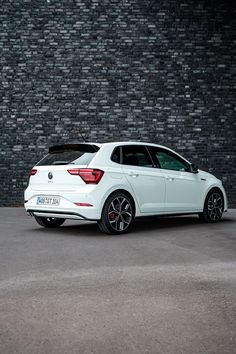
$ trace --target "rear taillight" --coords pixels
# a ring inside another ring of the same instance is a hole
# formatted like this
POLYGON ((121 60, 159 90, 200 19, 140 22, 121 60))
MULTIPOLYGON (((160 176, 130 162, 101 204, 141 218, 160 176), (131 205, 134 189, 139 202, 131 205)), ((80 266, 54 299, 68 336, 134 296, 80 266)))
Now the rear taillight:
POLYGON ((35 175, 37 173, 37 169, 31 169, 29 172, 29 177, 35 175))
POLYGON ((75 168, 73 169, 69 169, 68 172, 72 175, 77 175, 81 177, 86 184, 98 184, 102 177, 104 173, 102 170, 96 169, 81 169, 75 168))

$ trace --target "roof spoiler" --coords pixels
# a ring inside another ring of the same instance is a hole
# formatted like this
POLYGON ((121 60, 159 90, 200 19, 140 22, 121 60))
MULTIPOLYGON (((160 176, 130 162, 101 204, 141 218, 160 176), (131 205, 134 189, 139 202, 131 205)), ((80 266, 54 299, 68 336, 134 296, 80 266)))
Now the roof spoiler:
POLYGON ((91 144, 82 143, 78 144, 72 144, 56 145, 49 147, 49 148, 48 152, 50 153, 61 152, 67 150, 79 151, 86 152, 97 152, 99 149, 99 147, 95 145, 91 144))

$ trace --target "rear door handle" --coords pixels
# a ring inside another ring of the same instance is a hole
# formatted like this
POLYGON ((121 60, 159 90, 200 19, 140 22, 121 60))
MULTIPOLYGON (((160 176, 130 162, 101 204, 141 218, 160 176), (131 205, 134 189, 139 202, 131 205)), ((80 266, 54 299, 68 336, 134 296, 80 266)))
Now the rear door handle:
POLYGON ((132 172, 130 172, 129 175, 130 176, 134 178, 138 177, 139 175, 139 174, 132 172))
POLYGON ((166 179, 170 181, 174 181, 176 179, 173 177, 167 176, 166 179))

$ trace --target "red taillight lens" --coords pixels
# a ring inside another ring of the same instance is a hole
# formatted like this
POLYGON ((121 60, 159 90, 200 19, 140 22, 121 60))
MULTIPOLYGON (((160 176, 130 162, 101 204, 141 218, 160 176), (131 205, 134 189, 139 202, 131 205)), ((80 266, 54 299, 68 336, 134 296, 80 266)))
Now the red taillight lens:
POLYGON ((32 176, 36 174, 37 173, 37 169, 31 169, 29 172, 29 176, 32 176))
POLYGON ((68 172, 72 175, 77 175, 81 177, 86 184, 98 184, 102 177, 104 173, 102 170, 94 169, 80 169, 74 168, 76 169, 69 169, 68 172))

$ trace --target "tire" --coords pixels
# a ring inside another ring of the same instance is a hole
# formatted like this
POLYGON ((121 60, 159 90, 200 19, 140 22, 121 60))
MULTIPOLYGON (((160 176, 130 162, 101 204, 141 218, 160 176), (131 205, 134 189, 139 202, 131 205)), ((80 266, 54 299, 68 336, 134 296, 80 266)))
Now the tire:
POLYGON ((218 222, 222 219, 222 217, 224 209, 224 199, 222 194, 220 190, 216 189, 212 189, 207 195, 205 200, 203 212, 198 214, 201 221, 213 223, 218 222))
POLYGON ((109 234, 123 234, 128 232, 132 227, 135 214, 135 209, 133 201, 125 194, 121 192, 116 192, 109 196, 104 205, 101 218, 98 222, 99 229, 104 233, 109 234))
POLYGON ((61 226, 65 221, 65 219, 59 218, 44 217, 34 216, 35 219, 38 224, 44 227, 49 228, 55 228, 61 226))

